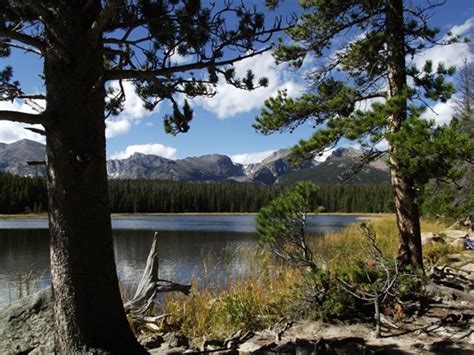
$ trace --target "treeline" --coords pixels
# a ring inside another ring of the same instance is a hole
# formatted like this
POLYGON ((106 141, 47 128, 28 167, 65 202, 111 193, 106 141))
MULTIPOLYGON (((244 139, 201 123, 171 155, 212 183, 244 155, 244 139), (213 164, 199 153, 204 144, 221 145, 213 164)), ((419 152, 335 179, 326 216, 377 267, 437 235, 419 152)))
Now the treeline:
POLYGON ((391 184, 378 184, 376 185, 349 185, 321 186, 318 194, 317 201, 319 205, 323 207, 326 212, 353 212, 376 213, 382 212, 387 213, 394 212, 393 190, 391 184))
MULTIPOLYGON (((116 213, 138 213, 155 212, 160 213, 205 212, 256 212, 285 188, 277 185, 272 186, 250 183, 225 182, 215 183, 198 183, 154 180, 111 180, 109 185, 111 209, 116 213)), ((328 212, 393 212, 392 190, 390 184, 380 185, 321 186, 316 205, 321 206, 320 210, 328 212)), ((0 213, 19 213, 42 212, 47 210, 47 193, 45 180, 39 177, 21 177, 0 172, 0 213)))
POLYGON ((272 199, 280 192, 282 188, 257 184, 231 182, 213 183, 198 183, 152 180, 111 180, 109 186, 111 207, 113 212, 125 213, 156 212, 171 213, 194 212, 256 212, 265 204, 272 199))
POLYGON ((21 213, 42 212, 47 209, 47 201, 46 184, 44 179, 40 177, 21 177, 6 173, 0 173, 0 213, 4 214, 21 213))

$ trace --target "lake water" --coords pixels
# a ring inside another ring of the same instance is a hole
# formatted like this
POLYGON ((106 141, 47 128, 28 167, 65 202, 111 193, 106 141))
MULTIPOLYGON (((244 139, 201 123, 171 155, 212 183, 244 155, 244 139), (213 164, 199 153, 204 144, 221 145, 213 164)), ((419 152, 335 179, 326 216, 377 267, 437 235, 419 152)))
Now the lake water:
MULTIPOLYGON (((240 277, 250 271, 246 250, 256 247, 258 238, 255 232, 255 215, 200 215, 196 216, 176 215, 136 215, 114 217, 112 221, 116 262, 120 282, 126 294, 133 293, 142 274, 154 232, 159 231, 159 242, 160 278, 167 279, 181 283, 189 283, 193 278, 197 283, 204 282, 217 285, 225 283, 227 279, 240 277)), ((33 292, 50 284, 49 260, 49 241, 47 219, 0 219, 0 307, 24 294, 33 292)), ((356 221, 358 216, 350 215, 319 215, 309 217, 308 230, 314 233, 336 230, 356 221)))

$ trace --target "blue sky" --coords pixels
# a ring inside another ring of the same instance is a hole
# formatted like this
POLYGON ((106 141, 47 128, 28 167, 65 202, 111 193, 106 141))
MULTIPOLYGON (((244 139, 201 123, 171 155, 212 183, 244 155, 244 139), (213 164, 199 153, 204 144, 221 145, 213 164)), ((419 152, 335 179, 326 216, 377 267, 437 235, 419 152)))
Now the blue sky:
MULTIPOLYGON (((259 76, 266 76, 269 80, 269 86, 250 92, 245 92, 223 84, 218 86, 218 94, 212 99, 197 99, 190 101, 195 113, 190 132, 173 137, 164 133, 162 125, 162 118, 169 109, 168 103, 160 104, 154 112, 148 112, 142 108, 140 100, 134 93, 130 84, 126 84, 127 101, 124 112, 120 115, 108 121, 107 140, 107 157, 124 158, 136 152, 140 152, 161 155, 172 159, 215 153, 230 155, 236 162, 245 164, 259 161, 274 150, 294 145, 299 139, 309 137, 314 129, 308 126, 302 126, 292 134, 276 134, 264 137, 252 128, 253 119, 259 112, 265 99, 274 94, 278 89, 287 88, 292 95, 298 95, 305 91, 305 82, 301 79, 302 71, 289 70, 285 65, 276 66, 270 53, 270 51, 260 56, 236 64, 237 73, 243 73, 250 68, 259 76)), ((465 34, 474 29, 474 0, 448 0, 446 4, 434 13, 431 24, 440 27, 443 33, 451 29, 465 34)), ((16 79, 20 80, 25 91, 32 92, 42 92, 43 84, 39 77, 41 71, 42 63, 36 56, 15 51, 10 58, 0 59, 0 66, 13 65, 16 79)), ((429 50, 421 57, 415 60, 420 63, 427 59, 442 61, 459 65, 464 57, 471 61, 466 44, 456 44, 451 46, 429 50)), ((26 138, 44 142, 42 137, 23 129, 21 124, 0 121, 0 142, 9 143, 19 139, 26 138)), ((437 114, 427 113, 441 123, 449 120, 452 110, 449 102, 434 107, 437 114)), ((31 108, 21 102, 0 102, 0 109, 13 109, 31 112, 31 108)), ((295 10, 297 1, 286 0, 279 11, 283 13, 295 10)))

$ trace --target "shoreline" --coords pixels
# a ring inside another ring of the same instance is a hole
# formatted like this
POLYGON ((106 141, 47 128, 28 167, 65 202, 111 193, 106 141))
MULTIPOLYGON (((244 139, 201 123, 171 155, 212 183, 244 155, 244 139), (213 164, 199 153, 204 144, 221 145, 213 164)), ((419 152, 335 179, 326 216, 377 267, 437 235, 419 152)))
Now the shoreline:
MULTIPOLYGON (((149 213, 112 213, 111 217, 146 216, 251 216, 257 215, 257 212, 188 212, 174 213, 154 212, 149 213)), ((358 220, 369 218, 373 219, 384 218, 389 218, 395 215, 392 213, 372 213, 332 212, 327 213, 312 213, 309 215, 334 216, 341 216, 345 215, 350 216, 359 216, 358 220)), ((48 219, 48 213, 31 213, 29 214, 0 214, 0 219, 48 219)))

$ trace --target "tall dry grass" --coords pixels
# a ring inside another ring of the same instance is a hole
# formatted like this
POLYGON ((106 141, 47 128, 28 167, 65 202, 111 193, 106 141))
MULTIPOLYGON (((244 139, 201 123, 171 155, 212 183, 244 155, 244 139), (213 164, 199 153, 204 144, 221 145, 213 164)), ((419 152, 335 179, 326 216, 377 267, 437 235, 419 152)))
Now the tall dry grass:
MULTIPOLYGON (((170 329, 181 329, 190 339, 201 339, 206 338, 223 339, 238 330, 261 330, 286 317, 294 311, 296 290, 303 280, 303 272, 280 263, 267 251, 251 249, 235 250, 247 259, 249 273, 238 278, 227 277, 227 283, 218 287, 214 284, 195 280, 193 290, 190 296, 169 295, 163 300, 162 311, 170 315, 166 320, 164 327, 170 329)), ((313 236, 309 242, 321 266, 332 273, 342 273, 349 269, 351 265, 367 256, 367 238, 359 224, 354 224, 342 230, 313 236)), ((397 230, 394 215, 384 215, 379 217, 369 219, 377 235, 376 243, 385 255, 395 257, 398 244, 397 230)), ((437 223, 422 221, 422 231, 440 232, 447 226, 437 223)), ((430 254, 431 259, 436 257, 430 254)))
POLYGON ((231 278, 226 287, 209 283, 197 287, 198 282, 194 281, 190 296, 170 295, 164 299, 162 307, 163 312, 170 315, 166 320, 165 328, 174 329, 181 329, 190 339, 201 339, 205 337, 224 339, 239 330, 260 330, 269 326, 287 315, 292 303, 292 287, 302 280, 300 273, 296 270, 277 263, 270 254, 264 251, 247 249, 240 252, 247 252, 250 272, 246 275, 236 279, 231 278))

